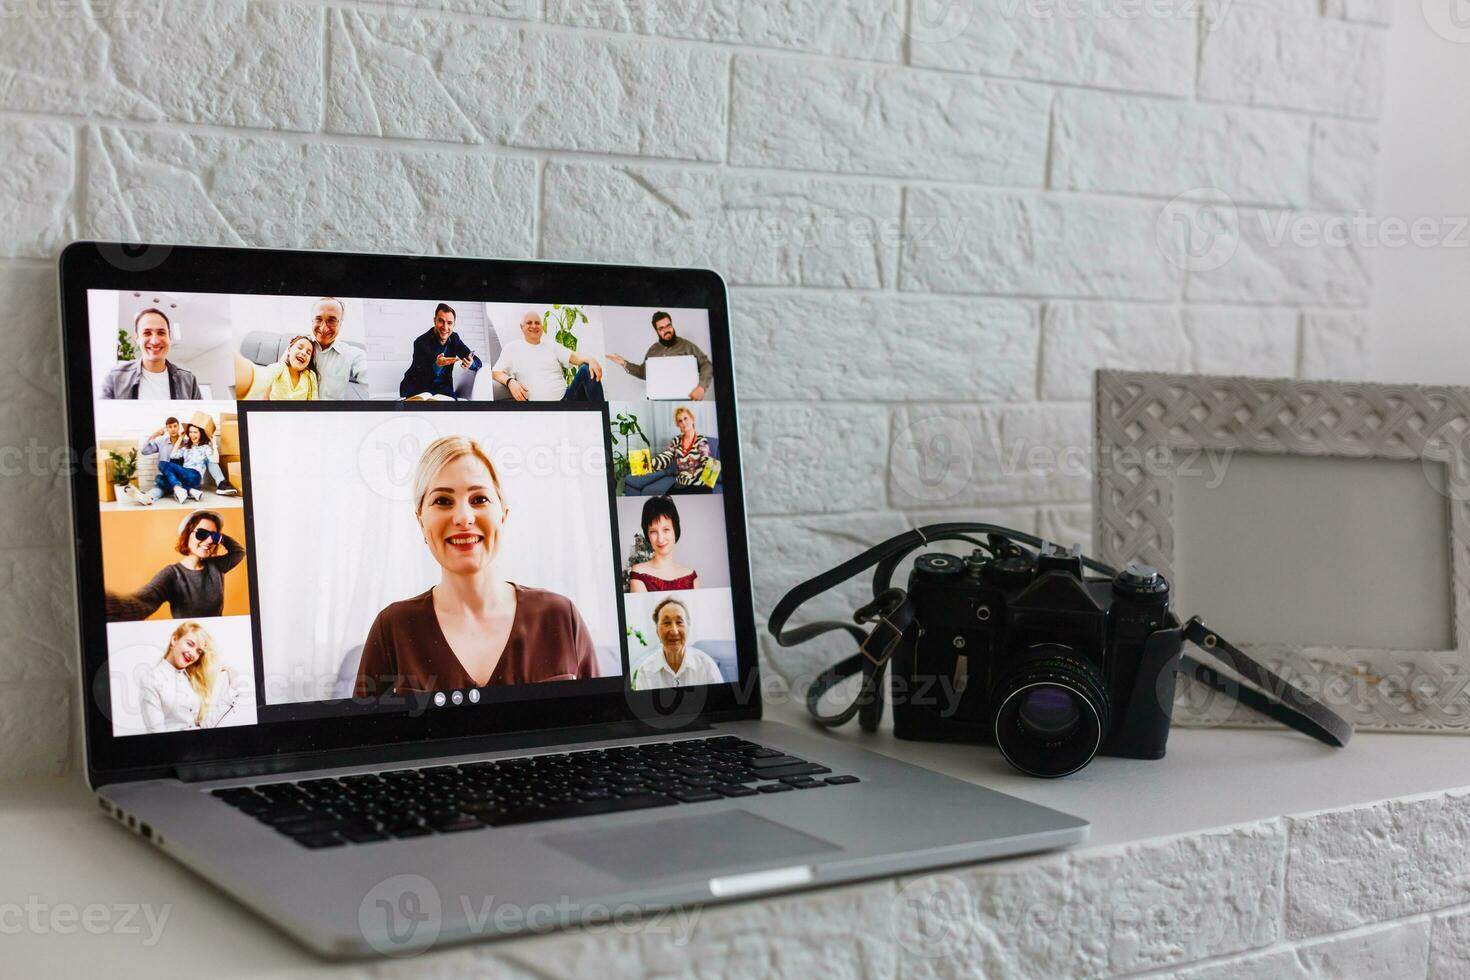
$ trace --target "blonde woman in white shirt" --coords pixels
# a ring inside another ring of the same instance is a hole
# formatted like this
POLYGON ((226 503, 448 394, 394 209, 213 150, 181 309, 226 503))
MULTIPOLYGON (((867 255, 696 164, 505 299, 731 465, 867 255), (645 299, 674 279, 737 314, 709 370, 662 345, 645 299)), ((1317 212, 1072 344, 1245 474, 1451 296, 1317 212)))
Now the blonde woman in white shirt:
POLYGON ((705 653, 688 644, 692 629, 692 619, 685 603, 675 597, 666 597, 655 606, 652 615, 662 649, 641 661, 635 670, 631 683, 634 690, 647 690, 724 683, 716 662, 705 653))
POLYGON ((141 681, 141 709, 145 730, 151 733, 213 728, 224 722, 236 706, 242 695, 227 667, 219 663, 213 637, 198 622, 184 622, 174 630, 164 655, 144 675, 141 681))

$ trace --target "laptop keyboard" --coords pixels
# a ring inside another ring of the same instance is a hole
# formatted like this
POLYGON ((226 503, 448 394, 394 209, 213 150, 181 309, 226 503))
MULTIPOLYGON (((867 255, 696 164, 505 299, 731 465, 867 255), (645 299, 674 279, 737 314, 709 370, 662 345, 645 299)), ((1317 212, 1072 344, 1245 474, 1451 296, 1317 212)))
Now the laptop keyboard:
POLYGON ((714 737, 441 766, 213 790, 212 795, 312 849, 503 826, 858 783, 856 776, 832 774, 831 769, 734 736, 714 737))

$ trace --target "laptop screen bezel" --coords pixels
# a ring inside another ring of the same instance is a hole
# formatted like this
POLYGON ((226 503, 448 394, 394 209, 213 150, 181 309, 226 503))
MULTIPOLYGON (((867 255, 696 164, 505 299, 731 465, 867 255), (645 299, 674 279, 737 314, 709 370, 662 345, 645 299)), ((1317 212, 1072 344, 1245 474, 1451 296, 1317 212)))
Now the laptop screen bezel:
POLYGON ((63 365, 69 445, 84 465, 74 468, 71 481, 82 705, 88 775, 92 785, 167 775, 180 769, 276 758, 308 759, 314 754, 391 745, 402 749, 470 739, 642 722, 667 717, 681 727, 760 716, 760 685, 746 525, 727 296, 722 277, 708 270, 526 260, 480 259, 337 252, 79 242, 66 247, 59 260, 63 365), (276 295, 336 295, 391 299, 453 299, 470 302, 544 302, 549 296, 584 305, 708 309, 716 398, 738 670, 735 683, 707 686, 671 714, 648 694, 622 690, 502 703, 494 714, 438 710, 412 714, 354 713, 341 717, 275 722, 197 732, 115 737, 110 719, 100 513, 96 502, 95 413, 87 291, 107 290, 276 295))

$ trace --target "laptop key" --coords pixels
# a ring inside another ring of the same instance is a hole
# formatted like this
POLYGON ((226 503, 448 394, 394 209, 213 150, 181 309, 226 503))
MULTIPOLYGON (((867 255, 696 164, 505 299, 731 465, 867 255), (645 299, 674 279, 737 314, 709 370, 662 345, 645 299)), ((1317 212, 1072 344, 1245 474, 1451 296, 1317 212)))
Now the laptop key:
MULTIPOLYGON (((619 812, 673 805, 675 800, 665 794, 644 794, 548 805, 539 808, 511 807, 498 814, 485 814, 484 820, 492 826, 500 826, 619 812)), ((712 793, 711 798, 720 798, 712 793)))
POLYGON ((345 821, 336 817, 309 817, 301 820, 281 822, 274 825, 276 830, 291 836, 297 836, 309 834, 316 834, 336 830, 345 826, 345 821))
POLYGON ((773 783, 766 783, 757 788, 759 792, 768 794, 782 792, 792 791, 794 787, 785 783, 779 782, 773 783))
POLYGON ((825 782, 830 785, 842 785, 856 783, 860 781, 858 777, 850 775, 838 775, 826 777, 825 782))
POLYGON ((798 765, 785 766, 769 769, 757 769, 757 774, 764 779, 779 779, 794 776, 825 774, 832 772, 829 768, 813 763, 802 763, 798 765))
POLYGON ((671 794, 674 798, 682 802, 691 803, 717 800, 722 798, 720 794, 708 790, 698 789, 692 789, 671 794))
POLYGON ((758 794, 756 789, 737 784, 722 784, 711 787, 715 792, 727 797, 739 797, 754 796, 758 794))
POLYGON ((322 834, 305 835, 293 838, 300 845, 313 849, 319 849, 344 845, 346 841, 332 833, 320 833, 322 834))
POLYGON ((805 760, 787 755, 778 755, 769 757, 753 758, 748 761, 749 767, 758 772, 773 768, 783 767, 791 765, 805 764, 805 760))
POLYGON ((429 825, 434 830, 441 833, 451 833, 471 830, 483 827, 485 823, 469 815, 461 815, 451 819, 430 820, 429 825))

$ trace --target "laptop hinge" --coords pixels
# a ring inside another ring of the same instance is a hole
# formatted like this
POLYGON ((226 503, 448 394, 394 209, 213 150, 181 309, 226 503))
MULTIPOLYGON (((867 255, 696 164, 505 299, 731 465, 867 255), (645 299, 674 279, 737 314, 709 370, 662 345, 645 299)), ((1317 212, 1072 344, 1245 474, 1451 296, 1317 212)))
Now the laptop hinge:
POLYGON ((679 734, 709 730, 714 726, 704 721, 675 729, 657 728, 637 722, 629 721, 491 736, 481 735, 460 739, 368 746, 304 753, 284 754, 175 766, 172 774, 183 782, 201 782, 355 766, 371 766, 415 760, 571 745, 630 738, 679 734))

